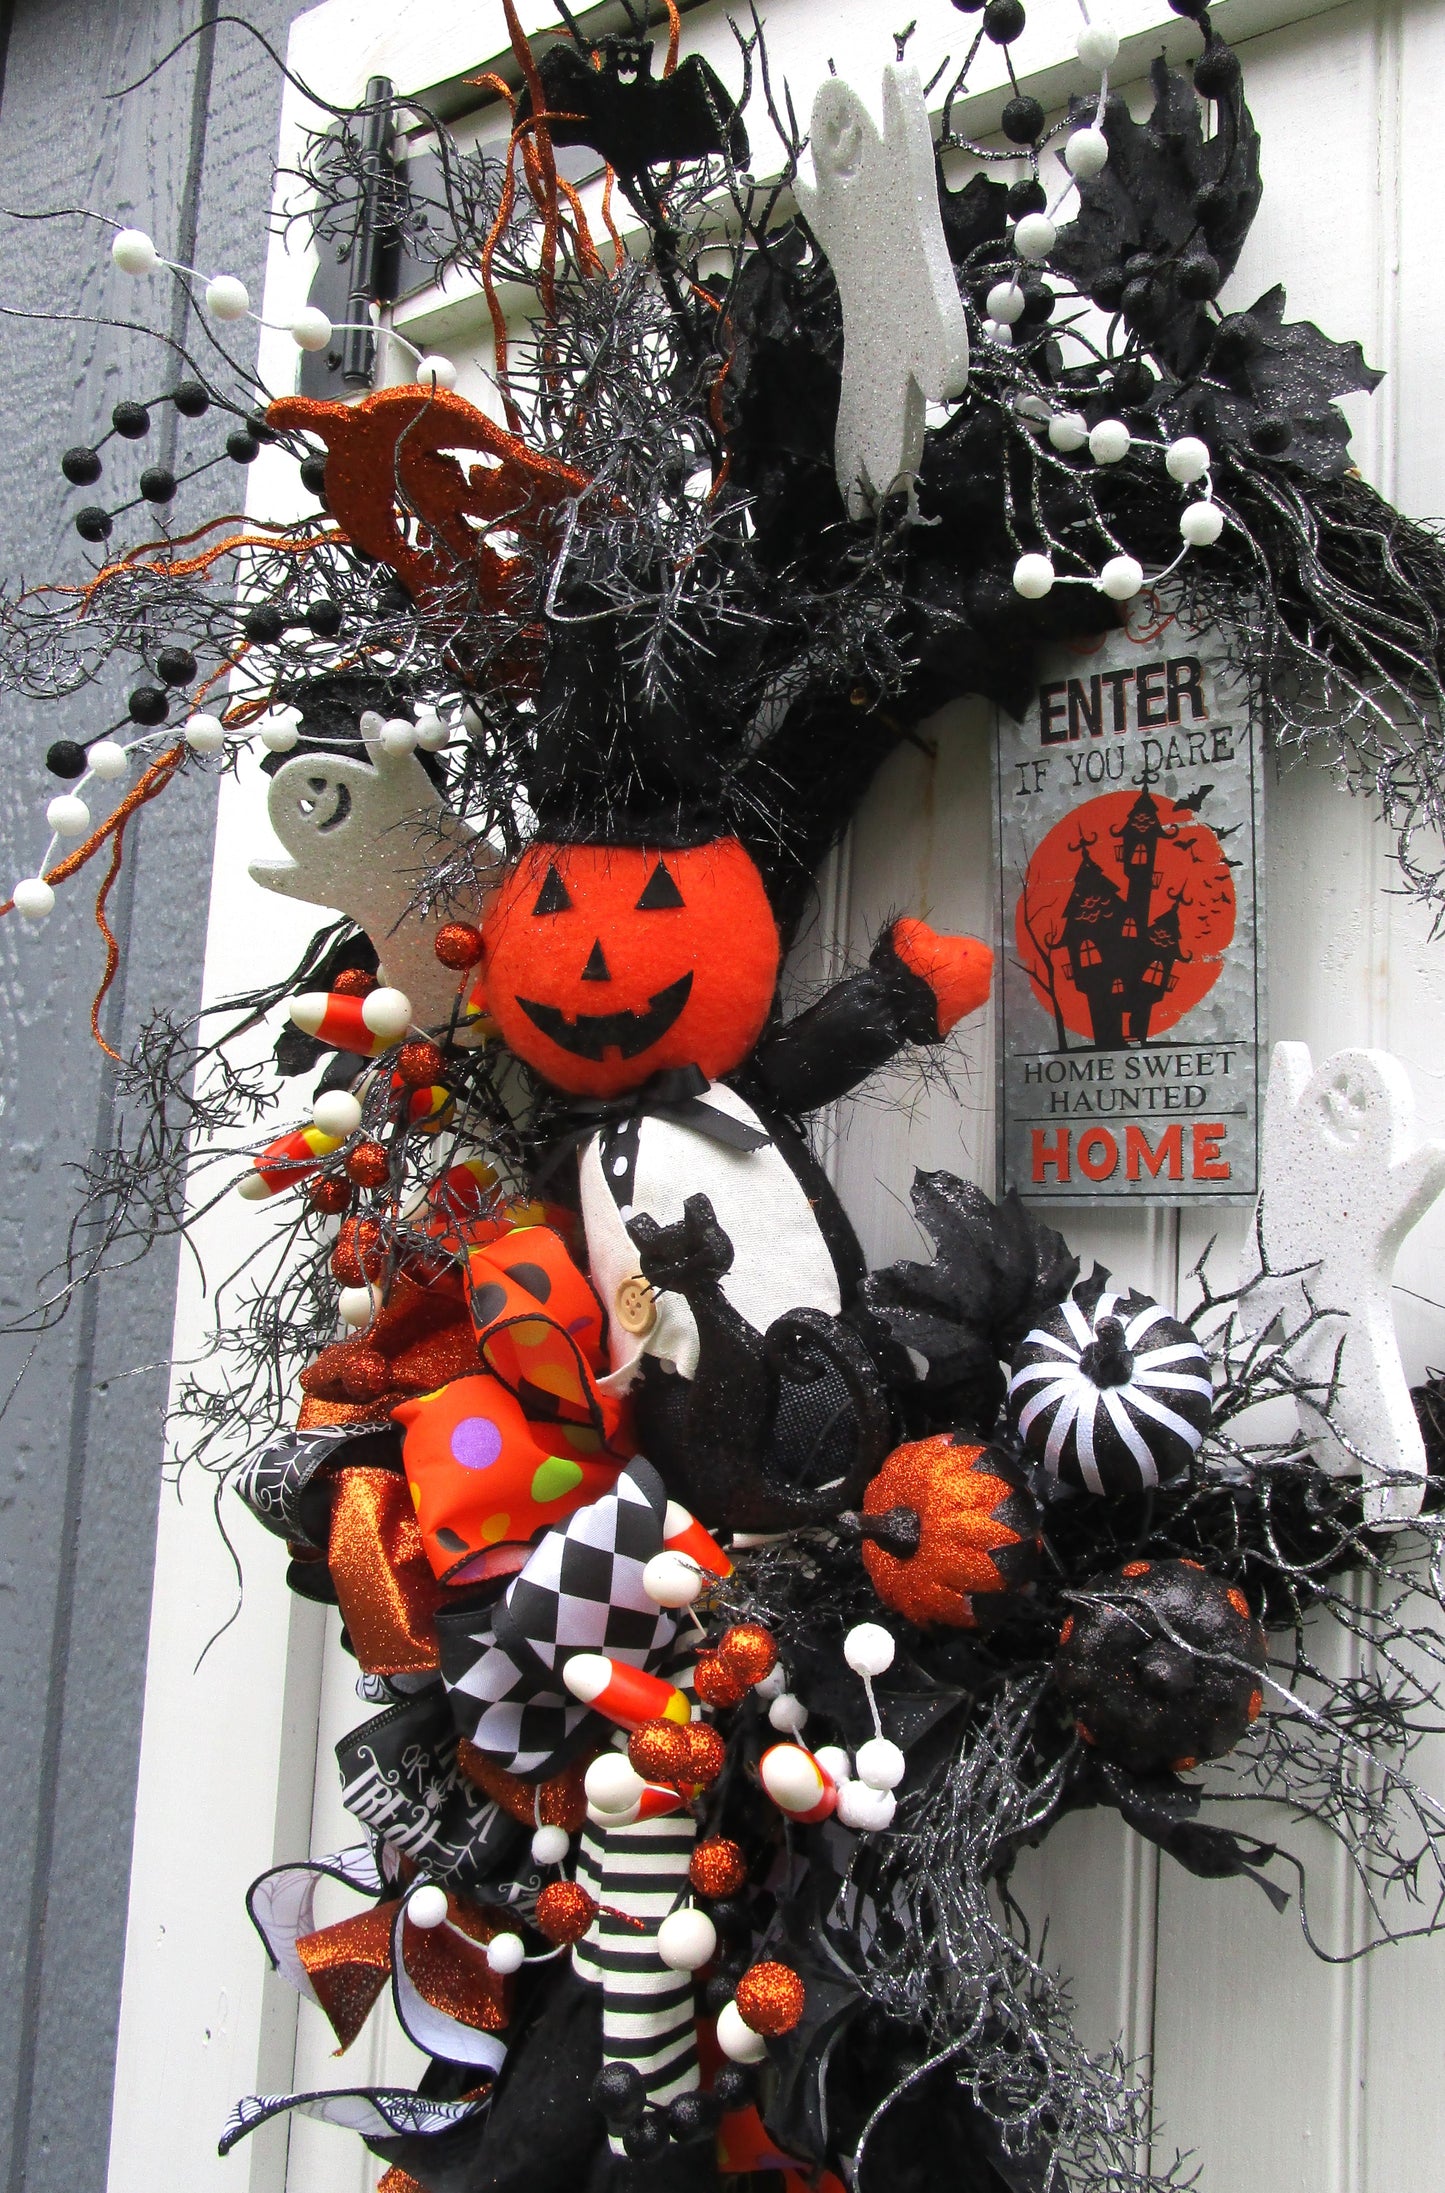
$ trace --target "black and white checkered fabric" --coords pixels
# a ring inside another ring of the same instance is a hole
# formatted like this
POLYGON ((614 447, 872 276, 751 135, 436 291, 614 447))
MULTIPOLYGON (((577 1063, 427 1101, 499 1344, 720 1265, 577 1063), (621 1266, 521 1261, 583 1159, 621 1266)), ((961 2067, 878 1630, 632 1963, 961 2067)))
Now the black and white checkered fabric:
POLYGON ((560 1668, 574 1651, 601 1652, 630 1665, 649 1668, 672 1647, 678 1616, 657 1606, 642 1589, 645 1564, 661 1549, 667 1493, 652 1466, 638 1458, 622 1474, 612 1492, 584 1507, 544 1537, 497 1607, 462 1620, 440 1619, 442 1668, 458 1729, 481 1751, 513 1774, 545 1779, 561 1763, 589 1712, 560 1683, 560 1668))

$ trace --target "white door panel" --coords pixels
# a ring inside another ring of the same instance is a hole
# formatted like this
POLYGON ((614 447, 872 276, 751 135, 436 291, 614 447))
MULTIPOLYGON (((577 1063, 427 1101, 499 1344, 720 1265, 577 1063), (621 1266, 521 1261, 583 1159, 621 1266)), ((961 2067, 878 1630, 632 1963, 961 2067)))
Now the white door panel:
MULTIPOLYGON (((1015 1890, 1074 1986, 1085 2039, 1156 2059, 1157 2168, 1178 2145, 1195 2150, 1208 2193, 1432 2193, 1445 2125, 1438 2038, 1445 2019, 1445 1945, 1417 1943, 1356 1965, 1320 1965, 1302 1943, 1295 1906, 1279 1918, 1252 1882, 1196 1882, 1106 1814, 1074 1815, 1019 1865, 1015 1890)), ((1357 462, 1412 515, 1445 511, 1434 92, 1445 70, 1445 10, 1396 4, 1317 9, 1281 0, 1235 0, 1215 12, 1227 35, 1258 27, 1244 50, 1248 94, 1264 139, 1265 202, 1226 300, 1240 306, 1282 280, 1292 317, 1312 317, 1335 339, 1357 338, 1390 376, 1377 397, 1350 400, 1357 462)), ((1270 1037, 1307 1041, 1318 1055, 1362 1041, 1396 1050, 1410 1066, 1426 1132, 1445 1133, 1445 953, 1416 902, 1394 895, 1389 833, 1319 765, 1291 761, 1266 787, 1270 1037)), ((988 935, 992 918, 989 711, 973 702, 948 709, 887 764, 827 875, 795 972, 803 986, 866 950, 891 913, 988 935)), ((254 1558, 237 1652, 205 1677, 217 1707, 248 1684, 247 1757, 269 1762, 254 1792, 236 1775, 196 1792, 219 1848, 210 1901, 238 1911, 251 1850, 276 1843, 278 1791, 313 1790, 312 1850, 355 1839, 337 1796, 331 1744, 363 1715, 334 1617, 286 1616, 278 1573, 254 1558)), ((985 1019, 950 1050, 948 1079, 900 1068, 829 1123, 830 1165, 872 1262, 921 1250, 907 1195, 914 1168, 947 1167, 994 1187, 993 1032, 985 1019)), ((328 0, 294 27, 291 66, 333 97, 354 98, 374 71, 413 91, 473 72, 503 45, 500 10, 437 0, 328 0)), ((1247 1214, 1073 1211, 1065 1229, 1076 1250, 1169 1300, 1217 1229, 1220 1284, 1232 1273, 1247 1214)), ((862 79, 888 56, 874 0, 784 0, 768 10, 775 69, 789 73, 801 113, 831 56, 862 79)), ((278 2029, 261 2014, 260 1949, 230 1920, 199 1925, 189 1955, 206 1987, 227 1984, 239 2023, 225 2068, 231 2093, 257 2083, 278 2029)), ((279 2086, 412 2079, 419 2061, 382 2006, 350 2056, 337 2064, 323 2020, 304 2005, 279 2086)), ((1445 1211, 1436 1209, 1400 1257, 1398 1315, 1411 1376, 1445 1359, 1445 1211)), ((133 1917, 116 2122, 133 2126, 159 2105, 155 2060, 139 2042, 166 1999, 133 1917)), ((379 2170, 347 2134, 299 2122, 290 2133, 289 2193, 367 2193, 379 2170)), ((155 1779, 196 1696, 173 1674, 148 1706, 135 1891, 139 1911, 162 1837, 155 1779)), ((461 392, 487 403, 485 316, 476 298, 412 300, 398 322, 459 359, 461 392)), ((1314 1924, 1341 1951, 1361 1940, 1361 1899, 1318 1830, 1260 1824, 1309 1860, 1314 1924)), ((1061 0, 1033 0, 1017 63, 1046 99, 1066 90, 1077 9, 1061 0)), ((1198 36, 1157 0, 1117 8, 1141 71, 1153 49, 1194 52, 1198 36)), ((165 2182, 206 2186, 219 2080, 200 2087, 165 2182)), ((687 16, 683 40, 735 77, 720 5, 687 16)), ((956 44, 971 20, 932 0, 920 13, 919 52, 956 44)), ((185 1554, 162 1532, 156 1641, 170 1650, 169 1573, 185 1554)), ((240 828, 222 832, 216 904, 234 907, 240 828)), ((282 2139, 251 2165, 253 2193, 280 2193, 282 2139)), ((308 268, 276 251, 276 295, 303 295, 308 268)), ((1424 1784, 1445 1791, 1445 1738, 1418 1765, 1424 1784)), ((288 94, 285 126, 293 145, 301 103, 288 94)), ((178 1320, 178 1342, 195 1335, 194 1304, 178 1320)), ((538 0, 522 11, 529 28, 551 19, 538 0)), ((132 2193, 118 2160, 114 2193, 132 2193)))

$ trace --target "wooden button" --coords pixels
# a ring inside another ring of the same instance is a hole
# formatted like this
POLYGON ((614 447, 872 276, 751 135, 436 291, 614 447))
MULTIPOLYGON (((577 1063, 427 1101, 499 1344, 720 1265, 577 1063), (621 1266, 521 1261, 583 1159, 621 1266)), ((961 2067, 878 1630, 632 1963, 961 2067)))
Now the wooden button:
POLYGON ((616 1290, 614 1312, 618 1324, 630 1335, 641 1337, 649 1333, 657 1322, 658 1313, 653 1289, 640 1273, 634 1273, 623 1279, 616 1290))

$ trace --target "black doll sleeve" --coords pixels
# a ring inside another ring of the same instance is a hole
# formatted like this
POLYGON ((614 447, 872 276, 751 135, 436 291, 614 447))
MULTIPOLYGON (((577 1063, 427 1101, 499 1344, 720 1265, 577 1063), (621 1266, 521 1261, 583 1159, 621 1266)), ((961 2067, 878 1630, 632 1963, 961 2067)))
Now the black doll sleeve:
POLYGON ((770 1106, 794 1117, 821 1107, 852 1091, 908 1044, 939 1042, 941 1034, 937 999, 929 982, 906 965, 894 949, 891 926, 876 942, 867 967, 836 982, 808 1009, 764 1036, 751 1063, 750 1078, 759 1086, 770 1106))

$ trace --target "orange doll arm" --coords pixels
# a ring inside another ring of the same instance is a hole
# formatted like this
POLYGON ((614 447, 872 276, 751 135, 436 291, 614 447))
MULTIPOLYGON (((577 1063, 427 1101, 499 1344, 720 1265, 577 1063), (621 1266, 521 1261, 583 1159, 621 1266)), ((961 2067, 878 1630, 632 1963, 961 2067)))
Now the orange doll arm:
POLYGON ((939 1038, 946 1037, 957 1022, 986 1003, 991 987, 993 955, 989 947, 975 937, 942 935, 921 919, 902 917, 893 924, 889 939, 893 952, 906 968, 924 980, 933 992, 937 1009, 939 1038))

